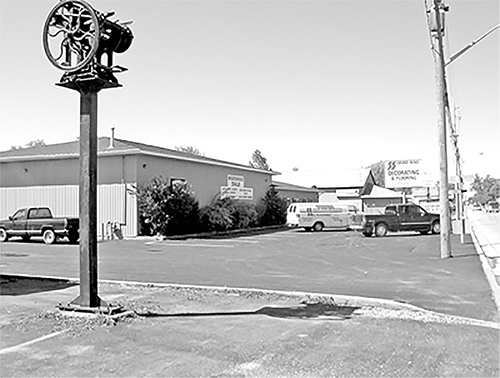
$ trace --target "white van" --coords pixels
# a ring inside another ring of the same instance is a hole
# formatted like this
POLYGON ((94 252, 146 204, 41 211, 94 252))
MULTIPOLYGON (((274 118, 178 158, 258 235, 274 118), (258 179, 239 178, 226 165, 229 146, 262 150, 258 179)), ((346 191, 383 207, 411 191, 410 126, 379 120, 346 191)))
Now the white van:
POLYGON ((293 203, 288 206, 287 213, 287 227, 300 227, 308 230, 320 231, 324 228, 345 229, 358 229, 362 227, 363 214, 354 205, 338 203, 293 203))

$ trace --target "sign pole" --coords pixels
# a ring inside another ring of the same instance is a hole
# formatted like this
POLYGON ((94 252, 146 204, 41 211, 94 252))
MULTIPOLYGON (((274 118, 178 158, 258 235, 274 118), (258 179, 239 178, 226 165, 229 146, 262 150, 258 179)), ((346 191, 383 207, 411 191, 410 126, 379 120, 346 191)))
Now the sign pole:
POLYGON ((79 163, 80 169, 79 184, 80 240, 79 248, 80 252, 80 295, 70 304, 86 307, 99 307, 104 304, 98 296, 98 266, 97 243, 97 98, 98 86, 91 85, 80 85, 80 152, 79 163))
POLYGON ((43 46, 48 59, 56 67, 66 72, 57 85, 80 92, 80 145, 79 168, 79 211, 80 295, 66 306, 60 305, 60 309, 67 310, 98 311, 111 314, 122 309, 118 307, 110 307, 98 297, 97 213, 98 146, 97 127, 97 93, 104 88, 115 88, 121 86, 113 73, 124 72, 126 68, 113 65, 113 53, 123 53, 131 46, 133 35, 128 26, 131 22, 121 23, 109 19, 115 12, 102 13, 96 10, 84 0, 61 0, 51 11, 45 22, 43 36, 43 46), (103 63, 103 55, 107 55, 107 64, 103 63))

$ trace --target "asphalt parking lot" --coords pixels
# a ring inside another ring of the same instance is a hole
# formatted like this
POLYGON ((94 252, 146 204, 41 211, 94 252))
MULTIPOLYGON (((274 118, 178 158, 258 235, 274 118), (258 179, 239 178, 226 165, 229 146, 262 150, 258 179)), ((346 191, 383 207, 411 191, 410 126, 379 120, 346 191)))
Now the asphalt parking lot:
MULTIPOLYGON (((457 237, 452 237, 454 258, 442 260, 439 251, 439 236, 412 234, 396 234, 383 238, 367 238, 356 232, 331 232, 311 233, 294 230, 281 232, 228 239, 192 240, 183 241, 143 239, 103 242, 99 244, 99 280, 109 280, 260 289, 320 293, 379 298, 397 301, 448 314, 491 320, 497 315, 477 254, 471 242, 462 246, 457 237)), ((79 278, 78 247, 64 244, 50 246, 37 242, 26 243, 13 241, 2 245, 0 273, 73 278, 79 278)))
POLYGON ((105 317, 89 319, 65 315, 55 308, 56 303, 68 303, 77 297, 79 288, 73 281, 38 279, 32 276, 78 277, 78 247, 65 244, 50 246, 39 243, 10 242, 1 244, 0 371, 1 376, 272 376, 300 377, 307 376, 465 376, 498 376, 498 313, 473 243, 460 244, 459 237, 452 237, 453 258, 441 260, 439 250, 439 237, 407 234, 378 238, 366 238, 354 232, 313 232, 288 231, 270 234, 217 240, 156 241, 150 238, 99 243, 100 297, 118 303, 135 315, 116 324, 105 317))

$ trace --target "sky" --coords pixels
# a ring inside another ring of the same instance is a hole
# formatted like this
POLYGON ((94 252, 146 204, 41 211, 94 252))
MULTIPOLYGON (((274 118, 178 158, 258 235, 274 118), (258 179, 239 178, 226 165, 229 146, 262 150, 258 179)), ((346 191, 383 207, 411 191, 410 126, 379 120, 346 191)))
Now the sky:
MULTIPOLYGON (((209 157, 247 165, 255 149, 260 150, 272 169, 287 177, 295 171, 305 172, 362 168, 382 160, 422 159, 430 171, 439 172, 438 119, 434 65, 423 0, 364 1, 342 0, 306 1, 147 1, 95 1, 89 2, 98 11, 115 11, 120 21, 133 20, 134 41, 127 52, 115 55, 115 63, 130 69, 116 76, 123 87, 100 91, 98 99, 98 136, 110 136, 113 126, 117 138, 174 149, 178 146, 194 146, 209 157)), ((43 50, 42 32, 45 19, 58 1, 0 0, 0 152, 39 139, 48 144, 73 142, 79 134, 79 96, 77 92, 56 86, 63 73, 50 64, 43 50)), ((458 109, 459 142, 465 174, 491 175, 500 179, 500 47, 500 33, 498 29, 447 67, 447 75, 451 101, 458 109)), ((445 49, 447 58, 500 22, 499 0, 480 1, 448 0, 449 11, 446 15, 445 49)), ((455 166, 450 145, 449 171, 453 175, 455 166)))

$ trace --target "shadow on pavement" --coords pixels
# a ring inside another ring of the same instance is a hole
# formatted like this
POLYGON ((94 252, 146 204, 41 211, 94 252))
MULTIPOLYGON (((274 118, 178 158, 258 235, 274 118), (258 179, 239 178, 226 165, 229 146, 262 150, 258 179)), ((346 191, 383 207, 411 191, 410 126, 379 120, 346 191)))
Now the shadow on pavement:
POLYGON ((8 275, 0 275, 0 296, 14 296, 31 294, 35 293, 65 289, 79 284, 65 280, 41 278, 24 277, 8 275))
POLYGON ((333 304, 315 303, 309 303, 291 307, 275 307, 267 306, 255 311, 212 312, 200 313, 170 313, 136 312, 137 315, 143 317, 198 317, 221 316, 265 315, 272 317, 281 318, 308 319, 348 320, 354 312, 362 307, 348 306, 341 306, 333 304))

